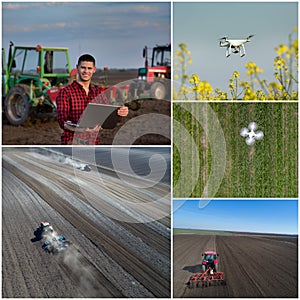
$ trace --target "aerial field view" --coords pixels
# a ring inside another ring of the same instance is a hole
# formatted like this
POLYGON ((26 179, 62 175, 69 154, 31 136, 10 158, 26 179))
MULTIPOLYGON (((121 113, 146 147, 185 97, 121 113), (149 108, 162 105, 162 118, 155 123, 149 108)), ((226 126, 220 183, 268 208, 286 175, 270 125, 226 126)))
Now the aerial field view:
POLYGON ((240 197, 247 198, 274 197, 278 198, 297 197, 298 189, 298 103, 213 103, 207 104, 182 102, 173 104, 173 141, 174 145, 173 160, 174 197, 199 197, 204 194, 204 190, 214 191, 203 197, 240 197), (248 145, 246 136, 249 134, 252 121, 256 124, 254 129, 260 136, 257 140, 253 137, 248 145), (242 130, 247 132, 244 136, 242 130))
MULTIPOLYGON (((33 297, 51 298, 56 297, 96 297, 100 298, 111 297, 170 297, 170 231, 170 190, 169 177, 154 183, 140 176, 126 175, 123 169, 121 179, 110 166, 92 165, 65 154, 59 154, 38 148, 3 148, 2 230, 2 296, 6 298, 33 297), (165 200, 156 205, 156 200, 165 197, 165 200), (160 217, 163 210, 165 216, 160 217)), ((130 162, 140 175, 139 162, 152 155, 160 155, 167 159, 170 155, 164 150, 143 150, 139 148, 131 154, 130 162)), ((101 152, 96 152, 96 157, 106 155, 101 152)))
POLYGON ((297 222, 297 200, 251 201, 242 201, 214 200, 203 209, 197 208, 197 201, 188 200, 174 213, 173 246, 173 294, 175 298, 230 297, 248 298, 277 297, 298 297, 298 245, 297 222), (258 209, 268 210, 267 214, 262 211, 258 213, 258 209), (214 254, 214 261, 209 258, 210 254, 214 254), (284 225, 275 225, 278 220, 284 225), (209 276, 205 270, 213 271, 209 276), (217 230, 222 227, 226 230, 217 230), (200 230, 195 228, 205 228, 200 230))

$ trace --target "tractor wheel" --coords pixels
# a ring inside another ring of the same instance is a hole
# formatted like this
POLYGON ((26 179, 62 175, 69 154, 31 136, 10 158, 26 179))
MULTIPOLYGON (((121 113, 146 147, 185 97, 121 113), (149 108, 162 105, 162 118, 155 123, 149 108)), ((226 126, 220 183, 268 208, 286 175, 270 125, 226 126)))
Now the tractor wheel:
POLYGON ((218 264, 215 264, 214 269, 215 272, 218 272, 218 264))
POLYGON ((202 272, 204 273, 206 270, 206 266, 204 265, 202 265, 202 272))
POLYGON ((160 100, 165 99, 166 95, 166 88, 164 84, 160 82, 157 82, 153 83, 150 89, 150 94, 151 98, 157 99, 160 100))
POLYGON ((134 111, 136 111, 140 109, 142 104, 141 105, 141 101, 139 100, 134 100, 130 102, 127 102, 125 105, 130 109, 134 111))
POLYGON ((31 103, 30 105, 29 98, 29 87, 25 85, 18 85, 11 88, 5 98, 5 100, 4 104, 5 114, 10 124, 15 125, 20 125, 24 124, 30 113, 31 103))

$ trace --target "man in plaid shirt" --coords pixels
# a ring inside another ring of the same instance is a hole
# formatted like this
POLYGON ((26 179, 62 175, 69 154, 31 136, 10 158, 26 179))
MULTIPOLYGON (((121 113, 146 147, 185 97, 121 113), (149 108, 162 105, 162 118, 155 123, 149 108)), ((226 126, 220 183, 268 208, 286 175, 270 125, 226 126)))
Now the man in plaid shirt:
MULTIPOLYGON (((61 137, 61 144, 65 145, 78 144, 99 144, 98 132, 102 129, 100 125, 95 126, 93 129, 80 129, 75 126, 78 122, 88 103, 92 101, 96 98, 98 103, 109 104, 106 97, 96 97, 102 92, 98 87, 91 86, 91 79, 96 70, 94 57, 88 54, 85 54, 79 57, 77 66, 76 66, 78 74, 76 79, 69 85, 61 90, 58 95, 56 100, 57 106, 57 116, 60 127, 64 130, 61 137)), ((118 110, 118 116, 128 116, 128 108, 124 106, 118 110)))

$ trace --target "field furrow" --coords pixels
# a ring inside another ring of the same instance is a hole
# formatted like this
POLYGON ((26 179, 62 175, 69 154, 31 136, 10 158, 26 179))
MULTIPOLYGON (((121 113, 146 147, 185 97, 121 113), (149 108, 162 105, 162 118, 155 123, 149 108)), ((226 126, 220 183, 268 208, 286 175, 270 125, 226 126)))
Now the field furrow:
MULTIPOLYGON (((169 218, 145 223, 128 223, 113 219, 107 215, 105 209, 113 211, 114 207, 113 203, 106 202, 97 208, 96 197, 109 192, 108 187, 99 185, 93 172, 83 173, 76 178, 73 168, 32 156, 20 149, 4 151, 3 158, 3 247, 2 268, 3 272, 2 293, 4 297, 166 297, 170 296, 170 239, 169 218), (72 243, 70 249, 62 255, 53 256, 43 251, 41 242, 31 242, 34 231, 41 221, 49 221, 58 232, 64 234, 72 243), (87 200, 76 183, 77 179, 91 187, 93 203, 87 200)), ((110 184, 115 195, 123 193, 124 197, 137 196, 137 200, 147 202, 154 198, 169 193, 165 186, 156 186, 143 191, 132 190, 115 177, 106 175, 104 179, 110 184)), ((118 208, 124 212, 134 216, 134 211, 126 210, 126 205, 118 208)))
MULTIPOLYGON (((226 165, 222 182, 214 197, 219 198, 291 198, 298 197, 298 103, 258 103, 213 103, 209 104, 215 113, 221 125, 221 130, 226 142, 226 165), (256 122, 259 130, 263 131, 264 135, 263 139, 255 142, 251 147, 247 145, 244 138, 240 136, 240 130, 248 126, 250 122, 256 122)), ((202 110, 205 104, 196 102, 188 103, 183 102, 179 104, 173 104, 174 120, 187 129, 191 139, 181 136, 180 132, 174 132, 174 142, 185 143, 180 150, 174 152, 173 161, 173 169, 174 187, 176 186, 174 193, 174 198, 196 198, 201 196, 213 169, 211 158, 212 145, 205 143, 212 136, 207 136, 202 123, 202 110), (192 189, 189 182, 190 176, 190 169, 197 155, 199 156, 199 181, 192 189), (181 169, 180 159, 183 154, 190 163, 185 169, 181 169), (193 153, 191 145, 186 143, 192 139, 197 145, 197 153, 193 153), (194 118, 189 114, 192 106, 194 118), (177 182, 180 175, 182 180, 177 182)), ((220 141, 215 139, 214 144, 220 141)))
POLYGON ((220 235, 182 234, 174 234, 174 297, 236 297, 240 298, 267 297, 297 297, 298 293, 298 251, 297 247, 298 239, 295 237, 287 236, 244 234, 220 235), (189 276, 194 273, 201 272, 201 258, 199 254, 213 246, 209 241, 215 240, 215 249, 208 250, 216 250, 219 254, 219 271, 224 272, 226 285, 193 288, 189 289, 185 284, 189 276))

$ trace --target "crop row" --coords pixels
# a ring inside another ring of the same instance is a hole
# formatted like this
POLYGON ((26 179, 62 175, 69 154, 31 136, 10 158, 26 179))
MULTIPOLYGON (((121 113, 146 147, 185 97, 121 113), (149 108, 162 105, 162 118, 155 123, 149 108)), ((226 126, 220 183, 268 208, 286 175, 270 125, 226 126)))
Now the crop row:
MULTIPOLYGON (((221 125, 225 141, 226 164, 223 179, 215 197, 245 197, 249 198, 274 197, 282 198, 287 197, 297 197, 298 187, 298 107, 297 103, 261 103, 213 103, 209 104, 215 113, 221 125), (252 121, 256 122, 260 130, 264 132, 264 140, 256 141, 252 147, 247 145, 244 138, 240 136, 240 129, 247 126, 252 121)), ((210 141, 199 118, 203 116, 203 103, 174 103, 173 110, 174 120, 180 123, 186 130, 191 138, 187 139, 187 133, 182 130, 175 130, 173 134, 174 141, 173 162, 173 173, 174 197, 201 197, 204 189, 214 168, 213 164, 210 141), (182 156, 188 161, 182 170, 182 156), (191 176, 199 176, 196 184, 191 180, 191 176), (192 147, 191 143, 196 144, 196 150, 192 147), (193 105, 193 117, 190 112, 193 105)), ((212 143, 220 143, 213 139, 212 143)))

